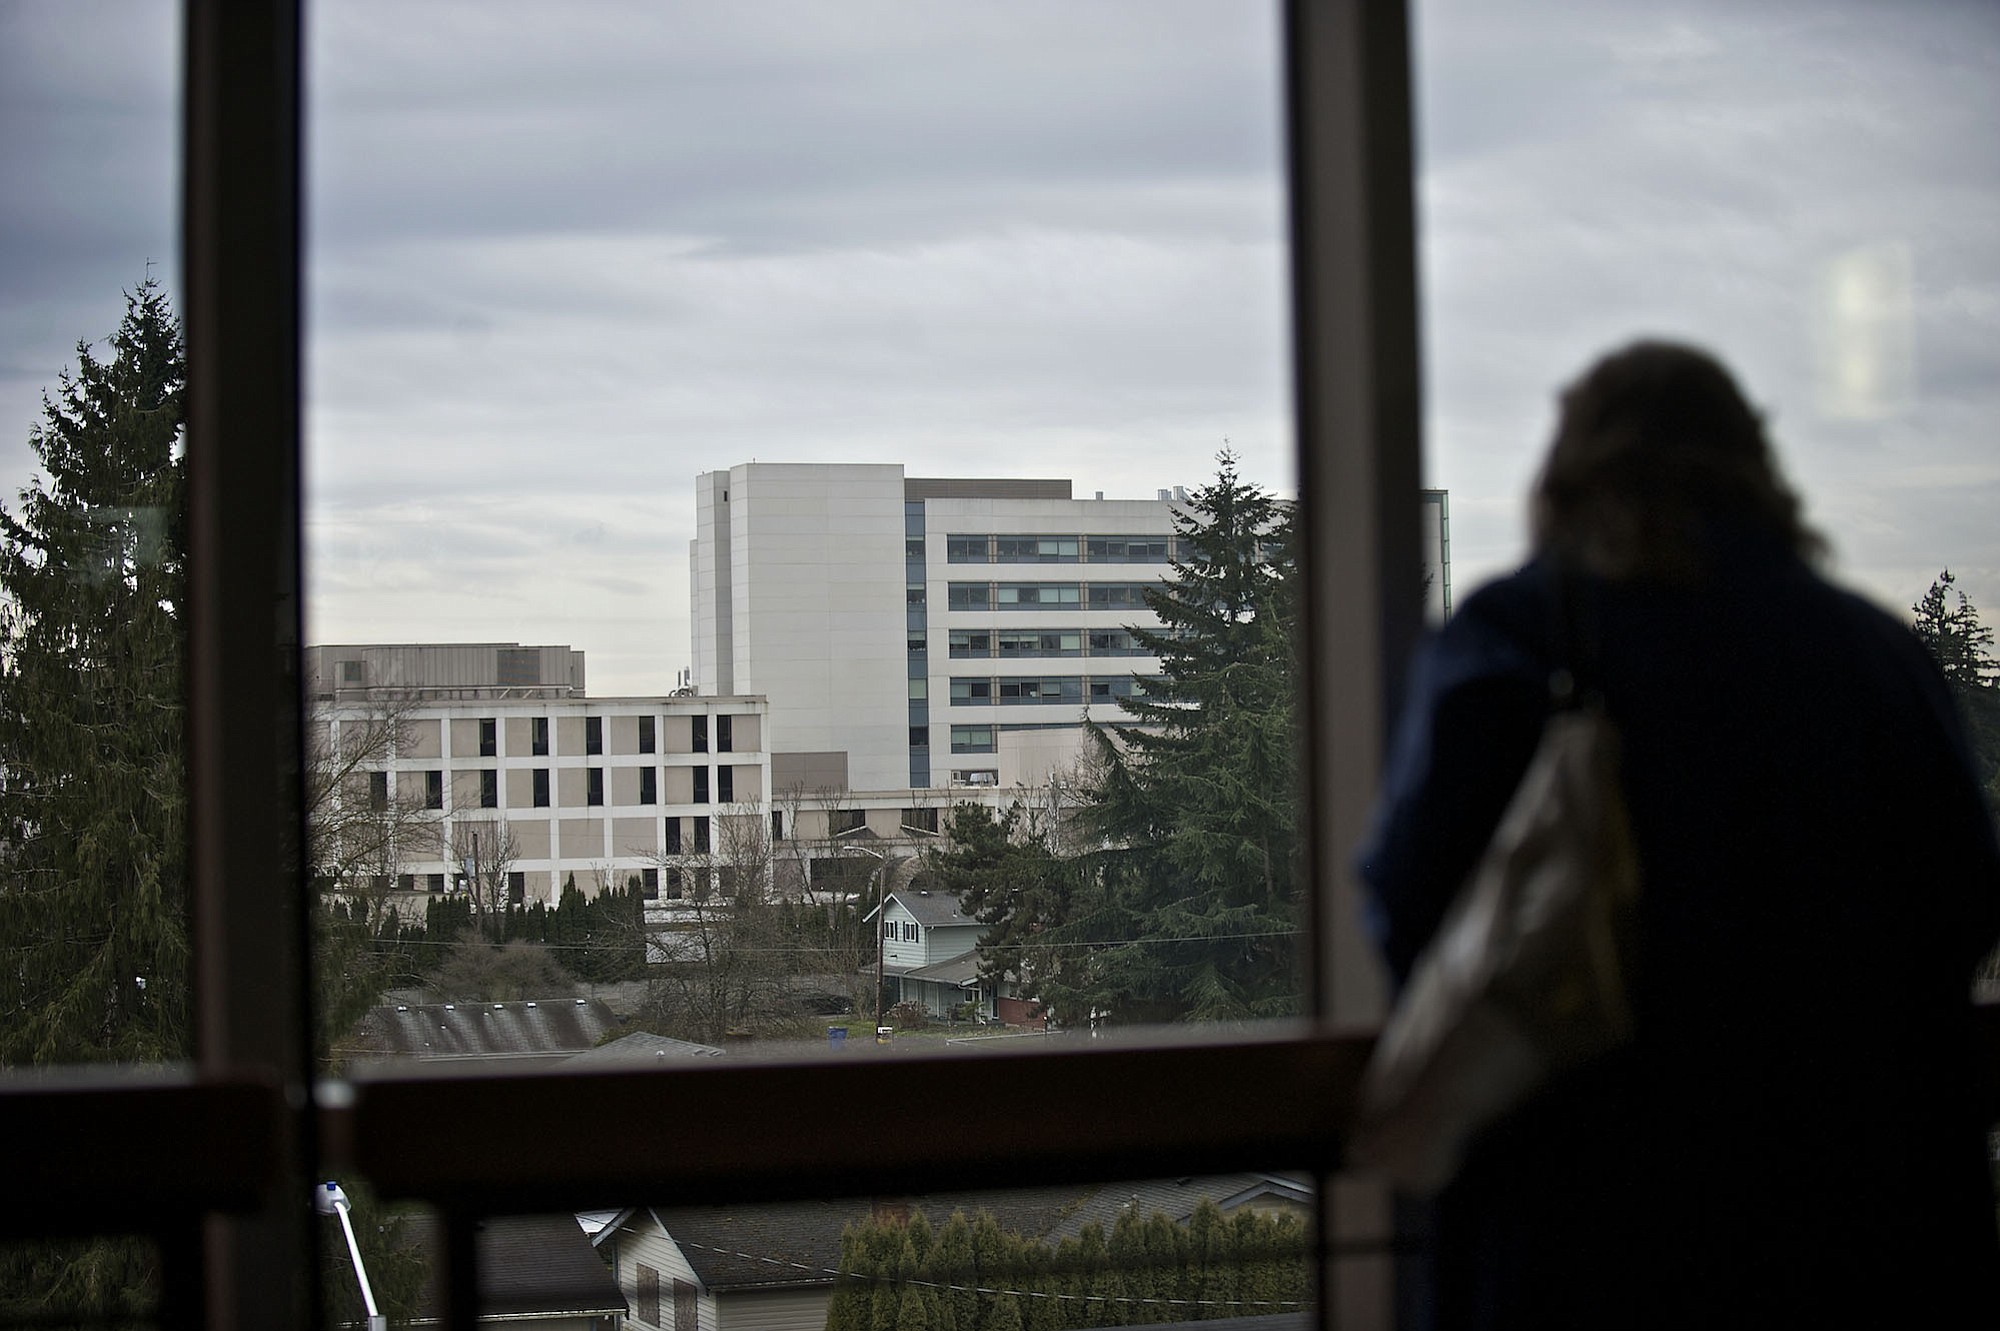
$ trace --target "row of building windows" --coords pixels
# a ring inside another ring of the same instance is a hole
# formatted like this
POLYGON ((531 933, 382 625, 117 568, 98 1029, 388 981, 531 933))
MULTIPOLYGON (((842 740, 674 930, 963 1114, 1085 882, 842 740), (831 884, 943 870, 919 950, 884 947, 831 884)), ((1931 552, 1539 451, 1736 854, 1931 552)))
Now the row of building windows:
MULTIPOLYGON (((444 809, 445 773, 440 769, 423 770, 424 808, 431 810, 444 809)), ((499 773, 496 769, 479 769, 478 808, 496 808, 500 806, 499 773)), ((651 767, 632 769, 638 772, 637 805, 659 804, 659 769, 651 767)), ((368 799, 371 810, 386 810, 389 803, 389 773, 385 771, 368 772, 368 799)), ((551 806, 551 781, 548 767, 530 769, 531 807, 551 806)), ((714 768, 714 802, 730 803, 736 800, 734 766, 720 765, 714 768)), ((596 806, 605 804, 605 768, 592 767, 585 770, 585 805, 596 806)), ((690 768, 692 793, 689 803, 704 804, 711 802, 710 768, 703 766, 690 768)), ((454 780, 468 773, 453 772, 454 780)))
MULTIPOLYGON (((1009 583, 949 582, 947 608, 951 610, 1088 609, 1147 611, 1145 593, 1150 588, 1157 588, 1158 583, 1009 583)), ((920 602, 925 590, 913 585, 909 594, 920 602)))
POLYGON ((1072 657, 1096 656, 1109 657, 1144 656, 1153 654, 1127 628, 1094 630, 1031 629, 1013 630, 971 629, 947 631, 948 655, 953 658, 1072 657))
POLYGON ((1144 694, 1144 683, 1140 677, 1125 675, 1102 677, 955 677, 950 680, 950 702, 956 706, 1107 703, 1144 694))
MULTIPOLYGON (((477 750, 480 757, 499 757, 499 732, 498 717, 477 718, 477 750)), ((548 756, 551 751, 549 717, 529 717, 529 756, 548 756)), ((650 715, 637 716, 637 753, 650 754, 658 752, 658 718, 650 715)), ((596 756, 604 753, 604 718, 600 716, 582 717, 584 725, 584 755, 596 756)), ((689 717, 689 752, 705 753, 710 751, 710 717, 704 714, 689 717)), ((723 714, 713 718, 715 752, 733 752, 733 715, 723 714)))
POLYGON ((945 538, 948 563, 1168 563, 1172 556, 1173 538, 1166 535, 1054 535, 1032 536, 985 534, 950 534, 945 538))

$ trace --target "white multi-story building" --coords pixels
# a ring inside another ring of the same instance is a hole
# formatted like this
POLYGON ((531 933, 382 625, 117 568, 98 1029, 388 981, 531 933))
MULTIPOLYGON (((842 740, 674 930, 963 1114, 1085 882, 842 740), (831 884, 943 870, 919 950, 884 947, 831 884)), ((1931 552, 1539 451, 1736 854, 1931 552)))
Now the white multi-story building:
POLYGON ((453 891, 484 864, 502 875, 514 903, 556 902, 570 880, 586 893, 637 881, 650 896, 679 897, 686 873, 707 872, 732 838, 732 820, 749 819, 782 839, 792 829, 773 826, 764 700, 738 696, 587 697, 583 653, 566 647, 483 644, 320 646, 306 649, 304 665, 311 716, 308 749, 322 777, 335 779, 326 797, 349 824, 371 832, 367 812, 394 813, 393 844, 354 862, 351 871, 392 879, 369 886, 407 893, 453 891))
POLYGON ((697 534, 691 549, 694 672, 700 694, 760 694, 770 701, 773 790, 840 788, 864 793, 952 786, 961 791, 1043 784, 1078 754, 1083 715, 1118 720, 1118 699, 1158 665, 1127 630, 1156 623, 1142 596, 1170 568, 1176 491, 1141 500, 1074 499, 1066 480, 906 478, 900 465, 749 464, 697 478, 697 534))

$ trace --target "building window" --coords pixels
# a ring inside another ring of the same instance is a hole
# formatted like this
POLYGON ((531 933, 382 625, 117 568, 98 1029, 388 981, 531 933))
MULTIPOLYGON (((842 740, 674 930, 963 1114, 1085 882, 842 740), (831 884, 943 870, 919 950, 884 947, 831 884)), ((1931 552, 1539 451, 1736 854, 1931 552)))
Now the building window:
POLYGON ((947 563, 987 563, 990 558, 990 537, 985 535, 946 535, 947 563))
POLYGON ((709 769, 705 767, 695 767, 692 774, 693 786, 692 802, 698 804, 706 804, 710 802, 710 784, 709 769))
POLYGON ((909 728, 909 748, 927 748, 929 743, 928 732, 928 725, 923 726, 913 726, 909 728))
POLYGON ((1082 681, 1079 677, 1002 677, 997 682, 997 701, 1002 704, 1068 704, 1081 702, 1083 694, 1082 681))
POLYGON ((985 678, 955 678, 950 681, 950 700, 953 705, 989 705, 993 699, 993 680, 985 678))
POLYGON ((1094 535, 1087 538, 1086 545, 1087 557, 1090 562, 1117 563, 1166 563, 1169 558, 1169 539, 1164 536, 1130 536, 1094 535))
POLYGON ((906 605, 912 607, 924 607, 926 603, 926 585, 921 582, 911 582, 906 585, 906 605))
POLYGON ((908 653, 912 656, 922 656, 927 654, 927 644, 926 635, 919 633, 913 633, 908 636, 907 643, 908 653))
POLYGON ((651 805, 657 803, 657 769, 650 767, 640 769, 639 794, 638 802, 643 805, 651 805))
POLYGON ((952 785, 977 786, 997 786, 997 769, 954 769, 951 774, 952 785))
POLYGON ((548 807, 550 803, 550 772, 546 767, 532 770, 532 806, 537 807, 548 807))
POLYGON ((638 1319, 650 1326, 660 1326, 659 1287, 659 1272, 652 1267, 642 1263, 637 1265, 637 1287, 638 1319))
POLYGON ((426 890, 433 894, 440 894, 444 892, 446 883, 445 874, 440 872, 426 874, 426 890))
POLYGON ((672 1283, 674 1298, 674 1322, 672 1331, 699 1331, 697 1291, 691 1283, 676 1279, 672 1283))
POLYGON ((1130 656, 1151 654, 1138 641, 1130 631, 1125 629, 1092 630, 1088 636, 1089 654, 1093 656, 1130 656))
POLYGON ((511 906, 520 907, 525 905, 525 873, 520 871, 509 871, 507 877, 508 902, 511 906))
POLYGON ((994 539, 994 562, 1002 563, 1009 562, 1073 563, 1080 559, 1080 543, 1078 537, 1017 537, 1001 536, 994 539))
POLYGON ((344 660, 339 663, 340 682, 344 686, 359 687, 365 685, 365 668, 362 660, 344 660))
POLYGON ((995 753, 994 726, 953 726, 950 730, 950 751, 954 753, 995 753))
POLYGON ((645 900, 657 900, 659 896, 659 869, 649 867, 642 870, 640 876, 642 895, 645 900))
POLYGON ((587 756, 600 755, 603 750, 603 722, 601 717, 585 717, 585 752, 587 756))
POLYGON ((586 803, 590 806, 601 806, 604 802, 604 776, 602 768, 588 768, 587 773, 587 788, 586 803))
POLYGON ((723 753, 733 752, 733 715, 723 713, 715 718, 716 751, 723 753))
POLYGON ((1145 592, 1157 584, 1100 583, 1089 585, 1089 604, 1092 609, 1146 610, 1145 592))
POLYGON ((682 898, 684 894, 684 877, 682 871, 678 869, 670 869, 666 871, 665 891, 668 899, 677 900, 682 898))
POLYGON ((718 802, 727 804, 735 801, 733 774, 733 767, 729 765, 720 765, 717 769, 716 783, 717 781, 716 794, 718 802))
POLYGON ((928 696, 928 678, 921 677, 913 677, 908 680, 908 698, 912 701, 926 701, 928 696))
POLYGON ((665 851, 669 854, 679 854, 682 850, 682 818, 670 817, 665 820, 665 851))
POLYGON ((491 769, 485 769, 480 772, 480 808, 497 808, 499 803, 498 792, 498 771, 491 769))
POLYGON ((693 848, 696 853, 707 853, 711 850, 710 821, 709 816, 695 816, 693 820, 693 848))
MULTIPOLYGON (((443 793, 444 789, 443 774, 441 770, 428 770, 424 773, 425 789, 425 809, 430 810, 441 810, 443 806, 443 793)), ((376 806, 378 809, 386 807, 386 793, 384 803, 376 806)))
POLYGON ((642 754, 650 754, 655 752, 656 739, 655 732, 655 718, 649 715, 638 718, 638 752, 642 754))
POLYGON ((949 583, 947 609, 952 610, 982 610, 992 608, 992 586, 987 583, 949 583))
POLYGON ((934 807, 909 807, 902 810, 900 816, 902 827, 907 830, 936 834, 939 829, 939 810, 934 807))
POLYGON ((1002 610, 1033 608, 1076 608, 1082 604, 1080 583, 1017 583, 1013 584, 997 584, 994 589, 994 607, 1002 610))
POLYGON ((988 657, 993 654, 994 635, 988 630, 949 630, 948 635, 948 654, 955 658, 988 657))
MULTIPOLYGON (((390 874, 372 874, 369 879, 372 890, 378 894, 387 891, 391 881, 390 874)), ((415 875, 410 873, 403 873, 395 876, 394 881, 398 891, 411 892, 415 890, 415 875)))
POLYGON ((497 757, 497 718, 480 718, 478 726, 479 757, 497 757))
POLYGON ((691 752, 704 753, 708 752, 709 731, 707 715, 697 715, 690 718, 691 730, 691 752))
POLYGON ((773 841, 781 841, 785 839, 785 822, 783 810, 772 810, 770 816, 771 836, 773 841))
POLYGON ((386 772, 377 771, 368 773, 368 801, 370 809, 378 812, 386 810, 388 805, 388 776, 386 772))
POLYGON ((828 826, 830 834, 837 836, 862 830, 866 825, 866 815, 864 811, 856 809, 835 809, 828 812, 828 826))
POLYGON ((530 719, 531 741, 531 756, 546 756, 549 752, 549 734, 548 717, 534 717, 530 719))

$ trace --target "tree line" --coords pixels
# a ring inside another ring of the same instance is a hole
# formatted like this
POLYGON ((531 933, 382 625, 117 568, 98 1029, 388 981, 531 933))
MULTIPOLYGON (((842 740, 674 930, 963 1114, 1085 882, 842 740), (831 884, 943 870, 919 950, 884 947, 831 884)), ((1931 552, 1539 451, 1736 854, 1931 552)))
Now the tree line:
POLYGON ((935 1229, 920 1211, 905 1220, 879 1219, 851 1226, 843 1233, 837 1283, 828 1311, 826 1331, 1065 1331, 1301 1311, 1310 1295, 1309 1249, 1304 1223, 1292 1214, 1262 1214, 1243 1208, 1228 1216, 1207 1199, 1180 1225, 1162 1213, 1122 1212, 1108 1230, 1094 1222, 1055 1243, 1004 1230, 989 1212, 968 1218, 961 1210, 935 1229))

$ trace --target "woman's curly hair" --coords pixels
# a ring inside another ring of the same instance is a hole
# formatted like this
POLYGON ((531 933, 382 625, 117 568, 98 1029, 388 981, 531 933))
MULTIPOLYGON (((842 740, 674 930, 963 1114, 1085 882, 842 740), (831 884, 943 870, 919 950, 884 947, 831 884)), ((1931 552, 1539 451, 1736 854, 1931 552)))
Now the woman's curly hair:
POLYGON ((1804 559, 1824 556, 1825 540, 1805 523, 1799 498, 1781 475, 1759 414, 1750 406, 1732 376, 1713 356, 1693 347, 1662 341, 1640 341, 1604 357, 1562 393, 1558 429, 1531 497, 1531 525, 1535 549, 1607 577, 1683 580, 1704 576, 1719 529, 1747 529, 1774 537, 1804 559))

